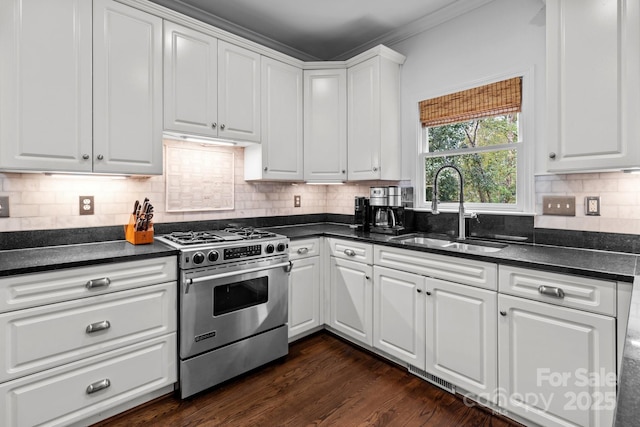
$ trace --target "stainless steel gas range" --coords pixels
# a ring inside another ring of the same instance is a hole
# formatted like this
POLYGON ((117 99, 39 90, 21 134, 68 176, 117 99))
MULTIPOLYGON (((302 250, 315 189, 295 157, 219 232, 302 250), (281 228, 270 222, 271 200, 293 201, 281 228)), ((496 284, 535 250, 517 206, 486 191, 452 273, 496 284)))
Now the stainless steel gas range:
POLYGON ((179 355, 180 397, 185 398, 283 356, 288 353, 287 321, 288 311, 288 277, 291 266, 288 255, 289 238, 273 233, 251 228, 228 228, 223 230, 196 232, 177 232, 155 238, 180 250, 179 335, 179 355))

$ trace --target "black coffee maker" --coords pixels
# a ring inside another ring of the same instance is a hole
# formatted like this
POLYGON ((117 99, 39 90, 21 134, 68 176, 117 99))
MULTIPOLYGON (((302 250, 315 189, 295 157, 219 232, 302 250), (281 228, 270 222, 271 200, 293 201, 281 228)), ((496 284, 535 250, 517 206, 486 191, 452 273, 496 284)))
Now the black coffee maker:
POLYGON ((365 197, 355 197, 354 208, 354 228, 358 230, 365 231, 369 231, 370 225, 370 208, 369 199, 365 197))

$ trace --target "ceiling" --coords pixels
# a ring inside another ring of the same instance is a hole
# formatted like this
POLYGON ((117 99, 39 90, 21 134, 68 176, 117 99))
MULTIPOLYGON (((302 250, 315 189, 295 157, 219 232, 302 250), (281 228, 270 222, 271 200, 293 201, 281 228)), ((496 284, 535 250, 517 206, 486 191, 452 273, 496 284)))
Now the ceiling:
POLYGON ((155 3, 279 51, 303 60, 344 60, 380 43, 392 44, 474 9, 493 0, 255 0, 150 0, 155 3))

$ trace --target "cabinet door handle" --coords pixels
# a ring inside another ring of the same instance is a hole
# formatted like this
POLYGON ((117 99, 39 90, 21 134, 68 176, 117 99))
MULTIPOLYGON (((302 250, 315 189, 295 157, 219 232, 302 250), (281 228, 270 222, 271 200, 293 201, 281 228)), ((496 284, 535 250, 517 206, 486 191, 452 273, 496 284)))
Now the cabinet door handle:
POLYGON ((422 293, 422 290, 421 289, 417 289, 417 293, 422 293))
POLYGON ((341 172, 343 173, 341 174, 345 174, 346 172, 346 171, 344 168, 341 172))
POLYGON ((350 257, 354 257, 356 254, 354 250, 350 249, 345 249, 344 252, 344 254, 350 257))
POLYGON ((426 294, 428 296, 432 295, 431 294, 431 292, 427 291, 426 294))
POLYGON ((111 282, 109 278, 105 277, 106 278, 95 279, 89 280, 85 285, 86 288, 89 289, 109 286, 111 282))
POLYGON ((82 159, 87 160, 91 157, 87 154, 83 154, 85 155, 82 155, 82 159))
POLYGON ((226 124, 221 124, 220 127, 221 130, 224 130, 226 126, 224 125, 226 124))
POLYGON ((374 165, 373 170, 375 172, 379 171, 378 170, 378 167, 375 167, 374 165))
POLYGON ((539 293, 548 296, 562 299, 565 295, 564 291, 560 288, 556 287, 551 287, 542 285, 538 287, 538 289, 539 293))
POLYGON ((500 311, 500 315, 502 316, 506 316, 507 314, 507 312, 505 311, 500 311))
POLYGON ((110 328, 110 323, 107 319, 103 321, 90 324, 86 327, 86 333, 89 334, 104 330, 106 330, 110 328))
POLYGON ((305 254, 309 252, 309 249, 306 247, 302 247, 297 250, 297 253, 301 255, 305 254))
POLYGON ((554 152, 550 152, 549 154, 549 158, 551 159, 555 159, 556 157, 556 153, 554 152))
POLYGON ((99 391, 107 388, 110 387, 111 383, 109 379, 104 379, 91 384, 86 388, 86 394, 92 394, 99 391))
POLYGON ((97 157, 98 160, 103 160, 104 158, 105 157, 101 154, 98 154, 97 157))
POLYGON ((366 275, 365 276, 366 281, 367 280, 371 280, 370 276, 366 275))
POLYGON ((211 129, 216 129, 217 125, 216 121, 215 123, 214 121, 211 126, 213 128, 211 129))
POLYGON ((268 167, 266 165, 264 168, 264 172, 267 172, 268 171, 268 167))

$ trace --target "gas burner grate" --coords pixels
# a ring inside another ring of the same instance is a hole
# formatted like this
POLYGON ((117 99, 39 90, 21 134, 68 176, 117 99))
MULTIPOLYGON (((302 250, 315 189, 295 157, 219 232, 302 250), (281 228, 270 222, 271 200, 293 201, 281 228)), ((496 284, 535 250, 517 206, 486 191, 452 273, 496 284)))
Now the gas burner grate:
POLYGON ((230 233, 243 237, 243 239, 250 240, 275 237, 277 235, 274 233, 261 230, 250 227, 245 227, 241 228, 227 228, 223 231, 230 233))
POLYGON ((225 240, 220 237, 209 232, 196 232, 190 231, 188 232, 174 232, 164 236, 168 240, 177 243, 181 245, 192 245, 214 243, 222 242, 225 240))

